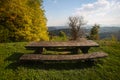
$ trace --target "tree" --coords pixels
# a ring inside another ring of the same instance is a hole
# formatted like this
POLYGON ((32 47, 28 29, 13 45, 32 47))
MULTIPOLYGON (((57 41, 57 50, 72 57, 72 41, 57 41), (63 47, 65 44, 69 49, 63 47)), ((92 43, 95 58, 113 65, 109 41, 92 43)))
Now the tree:
POLYGON ((0 42, 17 41, 33 41, 48 40, 48 36, 46 24, 46 18, 44 14, 44 9, 42 7, 42 0, 1 0, 0 3, 0 37, 2 37, 2 39, 0 39, 0 42))
POLYGON ((98 40, 99 38, 99 30, 100 26, 96 24, 92 27, 92 28, 90 32, 90 39, 94 40, 98 40))
POLYGON ((82 31, 81 26, 85 25, 87 23, 83 20, 85 19, 81 16, 80 17, 76 16, 71 16, 68 18, 69 22, 68 22, 71 32, 71 34, 72 40, 76 40, 81 37, 83 36, 83 29, 82 31))
POLYGON ((59 36, 63 39, 61 40, 65 41, 67 40, 67 36, 64 31, 60 31, 59 34, 59 36))

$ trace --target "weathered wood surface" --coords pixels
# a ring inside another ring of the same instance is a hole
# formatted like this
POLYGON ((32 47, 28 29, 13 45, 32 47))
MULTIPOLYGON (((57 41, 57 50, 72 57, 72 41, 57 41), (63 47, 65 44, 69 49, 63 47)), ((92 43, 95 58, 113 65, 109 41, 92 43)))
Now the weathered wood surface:
POLYGON ((24 54, 24 55, 20 57, 20 60, 24 61, 25 60, 34 60, 47 61, 59 61, 72 60, 82 60, 93 59, 106 57, 109 55, 103 52, 95 52, 93 53, 87 54, 83 54, 69 55, 49 55, 35 54, 24 54))
POLYGON ((26 46, 25 47, 29 49, 36 48, 44 48, 57 47, 97 47, 100 45, 95 42, 91 40, 86 40, 84 41, 73 41, 59 42, 46 41, 36 42, 32 42, 26 46))
POLYGON ((31 50, 35 50, 34 54, 35 53, 42 54, 43 50, 43 48, 49 49, 50 48, 55 48, 53 49, 58 48, 68 48, 70 50, 69 48, 71 48, 75 50, 77 54, 77 52, 80 48, 83 54, 84 53, 88 53, 88 51, 90 48, 91 47, 100 47, 98 46, 100 45, 95 42, 91 40, 85 40, 83 41, 72 41, 60 42, 46 41, 36 42, 32 42, 25 46, 26 49, 31 50))

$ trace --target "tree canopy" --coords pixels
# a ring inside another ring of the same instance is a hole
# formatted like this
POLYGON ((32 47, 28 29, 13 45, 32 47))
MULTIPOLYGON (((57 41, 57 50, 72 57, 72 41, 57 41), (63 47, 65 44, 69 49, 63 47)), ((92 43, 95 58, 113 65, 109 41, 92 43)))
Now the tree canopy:
POLYGON ((83 31, 81 27, 86 24, 86 23, 83 17, 82 16, 78 17, 80 16, 71 16, 68 18, 69 22, 68 21, 69 28, 70 26, 72 40, 77 40, 77 39, 82 37, 84 35, 83 31))
POLYGON ((44 10, 42 6, 42 0, 0 0, 0 37, 2 37, 2 39, 0 39, 0 42, 17 41, 34 41, 47 40, 49 39, 48 36, 46 24, 47 19, 46 18, 44 14, 45 11, 44 10))
POLYGON ((90 32, 90 39, 97 40, 99 39, 99 30, 100 26, 96 24, 92 27, 92 28, 90 32))

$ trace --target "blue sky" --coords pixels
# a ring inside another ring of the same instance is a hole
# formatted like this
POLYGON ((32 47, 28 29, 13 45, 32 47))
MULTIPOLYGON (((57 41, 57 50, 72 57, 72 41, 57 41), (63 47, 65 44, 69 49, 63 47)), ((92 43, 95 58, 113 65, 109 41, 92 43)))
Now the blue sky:
POLYGON ((100 24, 101 25, 120 25, 120 0, 43 0, 43 6, 46 12, 45 13, 46 16, 48 20, 47 23, 48 26, 62 26, 67 25, 69 15, 70 16, 83 16, 85 20, 86 20, 88 25, 100 24))

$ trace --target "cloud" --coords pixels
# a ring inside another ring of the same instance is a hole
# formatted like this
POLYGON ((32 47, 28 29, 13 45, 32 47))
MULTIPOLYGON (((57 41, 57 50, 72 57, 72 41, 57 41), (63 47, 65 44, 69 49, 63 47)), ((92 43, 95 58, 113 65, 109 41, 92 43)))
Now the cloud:
POLYGON ((112 1, 108 0, 97 0, 97 1, 92 3, 84 4, 79 8, 76 8, 74 13, 72 14, 75 15, 80 16, 84 16, 86 20, 87 19, 88 20, 88 24, 95 24, 95 23, 108 25, 109 24, 113 24, 117 25, 119 24, 120 26, 120 14, 119 16, 120 12, 120 1, 118 0, 110 0, 112 1))

